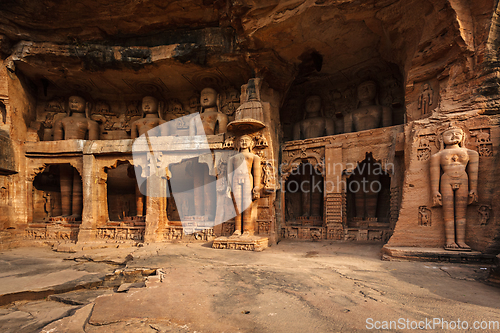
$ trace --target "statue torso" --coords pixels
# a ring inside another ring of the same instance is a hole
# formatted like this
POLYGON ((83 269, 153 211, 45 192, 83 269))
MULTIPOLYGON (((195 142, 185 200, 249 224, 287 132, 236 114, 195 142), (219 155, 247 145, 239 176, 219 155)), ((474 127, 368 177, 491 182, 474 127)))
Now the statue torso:
POLYGON ((376 105, 371 105, 367 106, 361 107, 353 111, 352 115, 354 127, 355 131, 360 131, 372 129, 380 127, 382 116, 382 106, 376 105))
POLYGON ((304 139, 314 138, 323 136, 325 132, 326 123, 325 118, 321 117, 316 117, 312 118, 307 118, 300 122, 300 130, 304 139))
POLYGON ((67 141, 67 139, 85 139, 87 131, 89 130, 89 120, 86 118, 69 116, 62 119, 61 121, 64 131, 64 137, 67 141))
POLYGON ((211 111, 206 111, 202 113, 201 113, 200 117, 203 125, 204 133, 198 133, 200 132, 198 129, 197 134, 213 135, 215 134, 215 130, 219 117, 222 113, 211 111))
POLYGON ((440 152, 440 163, 443 170, 445 174, 454 177, 459 177, 464 175, 469 159, 468 148, 453 148, 451 149, 445 149, 440 152))
POLYGON ((136 121, 135 120, 135 124, 137 128, 138 135, 140 136, 159 125, 163 122, 160 118, 144 118, 136 121))

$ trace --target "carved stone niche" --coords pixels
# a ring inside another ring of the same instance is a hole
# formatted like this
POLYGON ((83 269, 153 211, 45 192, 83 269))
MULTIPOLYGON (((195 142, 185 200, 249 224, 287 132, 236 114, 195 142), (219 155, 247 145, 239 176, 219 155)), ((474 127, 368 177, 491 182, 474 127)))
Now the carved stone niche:
POLYGON ((81 219, 83 204, 83 197, 81 176, 77 170, 69 164, 52 164, 46 166, 41 173, 36 174, 33 178, 33 188, 32 192, 33 198, 33 208, 32 222, 37 223, 81 223, 81 219))
POLYGON ((391 179, 390 173, 385 169, 380 162, 375 160, 371 153, 366 153, 365 159, 358 164, 355 169, 348 172, 346 195, 347 201, 347 221, 348 227, 355 228, 384 227, 390 227, 390 201, 391 193, 390 189, 391 179))
POLYGON ((117 161, 115 165, 104 169, 107 174, 106 180, 107 194, 108 216, 109 221, 124 222, 130 225, 134 225, 134 223, 144 223, 143 219, 137 219, 138 209, 140 212, 140 217, 143 217, 145 210, 145 197, 137 191, 137 183, 133 166, 127 161, 117 161), (138 208, 138 204, 143 206, 138 208))
POLYGON ((487 127, 480 128, 470 129, 470 137, 474 138, 472 144, 476 146, 477 151, 480 157, 493 157, 493 145, 491 135, 491 128, 487 127))

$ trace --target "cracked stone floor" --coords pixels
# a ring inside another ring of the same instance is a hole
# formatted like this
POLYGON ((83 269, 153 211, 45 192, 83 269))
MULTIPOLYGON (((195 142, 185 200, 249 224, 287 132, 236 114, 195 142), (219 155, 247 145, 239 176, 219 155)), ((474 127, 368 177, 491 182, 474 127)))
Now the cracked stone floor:
POLYGON ((89 332, 341 332, 369 331, 369 317, 374 322, 406 320, 415 321, 437 318, 453 321, 500 320, 500 288, 485 283, 490 267, 483 264, 472 265, 440 263, 380 261, 380 243, 301 242, 284 241, 261 252, 210 249, 208 244, 197 243, 157 244, 140 247, 107 248, 68 253, 56 252, 46 248, 22 248, 2 251, 0 258, 0 332, 89 332))

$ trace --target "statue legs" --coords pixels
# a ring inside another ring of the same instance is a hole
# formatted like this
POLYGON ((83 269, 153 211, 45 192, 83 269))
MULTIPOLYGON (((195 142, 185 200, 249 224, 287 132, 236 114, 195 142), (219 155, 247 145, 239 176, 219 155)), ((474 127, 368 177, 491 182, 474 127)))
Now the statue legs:
POLYGON ((233 183, 233 194, 236 204, 235 231, 234 235, 240 235, 243 230, 243 235, 253 235, 254 231, 254 224, 252 220, 252 191, 253 187, 248 181, 240 180, 236 180, 236 183, 233 183))
POLYGON ((445 225, 445 234, 446 242, 445 249, 471 249, 465 242, 466 216, 468 193, 468 179, 458 178, 453 178, 442 175, 441 190, 443 205, 443 214, 445 225))
POLYGON ((73 170, 71 166, 63 164, 65 165, 60 165, 60 178, 61 198, 62 216, 70 216, 72 213, 72 207, 71 200, 72 202, 73 184, 73 170))
POLYGON ((71 165, 64 164, 60 166, 60 180, 61 196, 62 216, 70 216, 81 217, 83 206, 83 201, 82 182, 78 174, 71 165))
POLYGON ((210 176, 209 173, 208 167, 205 163, 200 163, 196 165, 194 175, 194 193, 195 211, 195 215, 200 216, 205 216, 209 220, 214 220, 215 216, 216 206, 216 186, 215 177, 210 176))

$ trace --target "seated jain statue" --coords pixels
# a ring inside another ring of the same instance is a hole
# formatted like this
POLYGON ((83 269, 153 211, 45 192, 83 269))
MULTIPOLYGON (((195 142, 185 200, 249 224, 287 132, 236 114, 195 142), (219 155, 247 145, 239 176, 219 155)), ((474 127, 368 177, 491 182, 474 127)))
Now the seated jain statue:
MULTIPOLYGON (((97 140, 99 137, 99 127, 97 123, 87 118, 85 112, 89 109, 89 105, 81 96, 71 96, 68 101, 68 115, 54 124, 54 140, 82 139, 97 140)), ((64 164, 60 166, 60 181, 61 195, 62 215, 75 217, 77 219, 81 218, 83 203, 82 182, 75 169, 70 164, 64 164)))
POLYGON ((131 138, 136 138, 148 132, 148 136, 155 136, 168 135, 168 127, 167 125, 156 128, 158 126, 166 123, 167 122, 159 117, 163 104, 158 101, 155 97, 147 96, 142 99, 142 119, 139 119, 133 122, 131 126, 131 138))
POLYGON ((432 196, 434 206, 443 206, 443 214, 445 226, 446 250, 470 250, 470 247, 465 243, 466 217, 467 205, 478 201, 477 190, 479 156, 477 152, 463 147, 465 139, 464 131, 460 128, 456 127, 451 127, 443 131, 439 140, 441 147, 440 151, 431 157, 430 168, 432 196), (441 169, 443 173, 441 176, 441 169))
POLYGON ((200 102, 202 110, 200 115, 201 119, 201 123, 197 120, 197 116, 192 118, 189 128, 189 136, 198 135, 212 135, 227 132, 228 119, 227 115, 219 111, 217 103, 218 94, 213 88, 206 88, 201 91, 200 102))
POLYGON ((321 108, 322 108, 320 96, 313 95, 306 98, 304 119, 301 121, 295 124, 293 132, 293 139, 296 140, 306 139, 320 137, 326 135, 334 135, 334 120, 326 118, 321 114, 321 108))
POLYGON ((365 81, 358 86, 357 92, 358 102, 357 109, 353 111, 351 115, 352 121, 352 126, 351 130, 355 132, 377 128, 391 126, 392 124, 392 110, 388 107, 378 105, 377 100, 377 84, 373 81, 365 81))
POLYGON ((261 160, 259 156, 251 152, 253 140, 249 135, 242 135, 239 140, 239 149, 240 153, 233 156, 229 159, 227 168, 228 176, 228 184, 233 194, 234 200, 236 204, 235 230, 233 235, 237 236, 241 235, 246 236, 254 235, 255 223, 255 219, 252 219, 252 202, 260 197, 261 171, 261 160))

